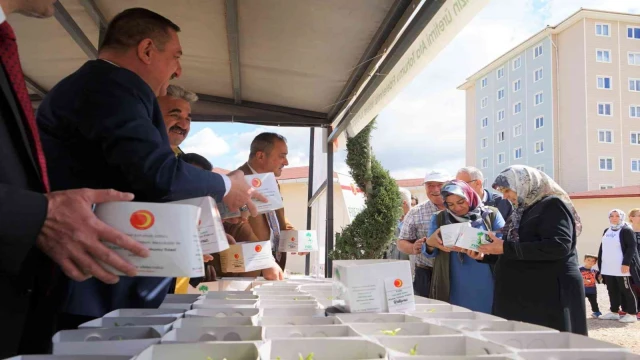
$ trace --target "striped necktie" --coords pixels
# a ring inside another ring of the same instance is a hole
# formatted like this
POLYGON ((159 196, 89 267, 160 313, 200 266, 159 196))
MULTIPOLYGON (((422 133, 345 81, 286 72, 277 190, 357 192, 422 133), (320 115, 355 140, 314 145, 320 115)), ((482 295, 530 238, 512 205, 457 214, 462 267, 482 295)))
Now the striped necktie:
POLYGON ((278 220, 275 211, 270 211, 266 213, 269 225, 273 234, 272 241, 272 248, 276 255, 276 260, 280 262, 281 254, 278 250, 280 237, 280 228, 278 220))

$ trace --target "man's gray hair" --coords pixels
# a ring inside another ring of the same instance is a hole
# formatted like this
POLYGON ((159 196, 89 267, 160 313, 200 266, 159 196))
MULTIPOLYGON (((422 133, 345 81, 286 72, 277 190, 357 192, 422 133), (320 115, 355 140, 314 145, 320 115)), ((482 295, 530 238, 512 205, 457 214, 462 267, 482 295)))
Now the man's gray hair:
POLYGON ((409 190, 405 188, 399 188, 400 194, 402 200, 407 202, 408 205, 411 206, 411 194, 409 190))
POLYGON ((167 89, 167 95, 173 97, 181 99, 186 101, 192 104, 198 101, 198 97, 196 93, 186 90, 180 86, 174 85, 169 85, 167 89))
POLYGON ((475 180, 479 180, 483 182, 484 182, 484 178, 483 174, 478 168, 471 166, 467 166, 462 168, 457 172, 460 173, 464 173, 469 175, 472 181, 475 180))

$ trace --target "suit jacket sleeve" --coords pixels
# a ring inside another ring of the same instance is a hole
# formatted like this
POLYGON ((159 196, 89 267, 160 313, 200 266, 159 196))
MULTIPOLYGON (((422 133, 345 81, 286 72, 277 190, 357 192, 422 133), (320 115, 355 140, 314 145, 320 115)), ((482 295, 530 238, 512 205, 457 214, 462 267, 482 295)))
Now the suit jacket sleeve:
POLYGON ((18 274, 31 249, 35 246, 36 241, 46 217, 48 202, 43 194, 15 188, 5 184, 0 184, 0 273, 18 274))
POLYGON ((535 261, 556 260, 566 257, 573 249, 572 245, 573 239, 573 218, 568 208, 564 205, 560 199, 555 198, 549 200, 541 212, 538 233, 539 241, 525 242, 506 241, 504 244, 504 252, 503 256, 512 259, 535 261))
POLYGON ((75 104, 74 114, 68 114, 70 118, 79 119, 76 124, 83 135, 101 145, 104 157, 110 165, 119 168, 134 191, 154 200, 179 200, 192 197, 211 196, 218 202, 222 201, 226 190, 223 177, 219 174, 202 170, 188 164, 176 158, 168 143, 164 124, 154 124, 152 114, 161 112, 152 93, 148 90, 133 86, 123 77, 117 77, 107 84, 97 84, 88 91, 75 104))

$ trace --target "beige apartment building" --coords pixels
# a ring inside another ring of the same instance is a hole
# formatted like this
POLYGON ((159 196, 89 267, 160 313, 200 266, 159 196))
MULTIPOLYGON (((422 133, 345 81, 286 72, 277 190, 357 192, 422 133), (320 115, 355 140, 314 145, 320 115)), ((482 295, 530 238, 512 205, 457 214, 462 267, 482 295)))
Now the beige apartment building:
POLYGON ((581 9, 557 25, 547 27, 468 78, 459 88, 466 91, 466 130, 467 140, 466 157, 467 163, 481 168, 487 178, 493 178, 506 167, 513 164, 524 164, 538 168, 549 174, 569 192, 589 191, 640 184, 640 15, 581 9))

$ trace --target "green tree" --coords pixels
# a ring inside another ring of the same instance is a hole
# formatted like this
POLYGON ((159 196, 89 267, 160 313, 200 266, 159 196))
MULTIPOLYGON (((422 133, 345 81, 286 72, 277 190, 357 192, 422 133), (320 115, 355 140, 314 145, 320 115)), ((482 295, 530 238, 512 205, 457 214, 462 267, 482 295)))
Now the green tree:
POLYGON ((354 219, 352 223, 343 228, 341 233, 336 233, 335 249, 331 253, 332 258, 338 260, 365 259, 381 259, 394 237, 395 228, 402 214, 400 194, 396 182, 382 166, 372 153, 370 143, 371 132, 375 127, 375 119, 356 136, 347 140, 347 155, 346 162, 350 169, 350 174, 360 189, 364 191, 366 196, 365 207, 354 219))

